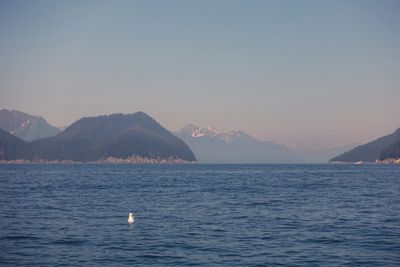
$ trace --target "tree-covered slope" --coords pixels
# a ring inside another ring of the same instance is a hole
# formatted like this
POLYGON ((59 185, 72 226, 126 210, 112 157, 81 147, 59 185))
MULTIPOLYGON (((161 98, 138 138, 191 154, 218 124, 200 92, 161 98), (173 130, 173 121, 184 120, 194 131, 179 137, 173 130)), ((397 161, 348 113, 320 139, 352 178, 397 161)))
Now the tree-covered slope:
POLYGON ((18 139, 13 139, 9 136, 1 137, 1 144, 5 144, 8 152, 4 153, 9 158, 18 158, 36 160, 68 160, 84 162, 102 160, 109 157, 122 158, 126 158, 134 156, 145 158, 160 159, 172 159, 188 161, 194 161, 196 160, 190 148, 180 139, 171 133, 149 116, 141 111, 133 114, 114 114, 80 119, 57 135, 52 137, 41 139, 28 143, 18 139), (21 147, 25 145, 24 153, 16 152, 21 150, 7 148, 10 147, 21 147))
POLYGON ((380 160, 391 159, 399 159, 400 157, 400 138, 399 140, 383 150, 380 156, 380 160))
POLYGON ((20 159, 25 157, 30 154, 29 153, 29 143, 28 143, 13 135, 2 129, 0 129, 0 160, 11 160, 20 159))
POLYGON ((381 153, 387 148, 399 140, 400 140, 400 128, 394 132, 386 136, 381 137, 371 142, 357 147, 347 152, 330 160, 332 162, 356 162, 360 161, 367 162, 373 162, 381 158, 381 153))
POLYGON ((194 161, 195 157, 190 149, 183 141, 176 137, 145 113, 141 112, 131 114, 115 114, 81 119, 74 123, 59 134, 53 137, 36 141, 32 143, 35 153, 32 158, 55 160, 93 161, 110 157, 126 158, 132 156, 167 159, 168 158, 180 159, 190 161, 194 161))

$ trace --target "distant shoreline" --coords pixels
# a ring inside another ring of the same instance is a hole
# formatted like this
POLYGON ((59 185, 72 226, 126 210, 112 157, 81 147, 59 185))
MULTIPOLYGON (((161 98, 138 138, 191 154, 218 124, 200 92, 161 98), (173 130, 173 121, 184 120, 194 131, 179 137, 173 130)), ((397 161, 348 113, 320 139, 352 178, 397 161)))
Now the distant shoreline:
POLYGON ((355 165, 368 164, 400 164, 400 157, 399 159, 389 158, 390 159, 381 160, 377 160, 374 162, 368 162, 364 161, 352 162, 336 161, 328 162, 331 164, 351 164, 355 165))
POLYGON ((4 160, 0 160, 0 164, 184 164, 197 163, 197 161, 187 161, 180 159, 174 159, 172 158, 166 159, 150 158, 138 157, 130 157, 125 159, 121 158, 109 157, 108 158, 94 161, 84 161, 62 160, 52 160, 38 159, 30 160, 26 159, 4 160))
MULTIPOLYGON (((137 161, 126 159, 111 158, 113 159, 106 158, 108 159, 93 161, 83 161, 61 160, 44 160, 40 159, 30 160, 25 159, 9 160, 0 160, 0 164, 58 164, 116 164, 155 164, 197 164, 202 163, 197 161, 171 160, 165 159, 161 160, 157 159, 150 159, 137 161)), ((354 165, 400 165, 400 159, 390 159, 392 160, 387 160, 372 162, 340 162, 340 161, 321 163, 213 163, 207 162, 202 164, 257 164, 255 165, 264 164, 301 164, 319 164, 354 165)))

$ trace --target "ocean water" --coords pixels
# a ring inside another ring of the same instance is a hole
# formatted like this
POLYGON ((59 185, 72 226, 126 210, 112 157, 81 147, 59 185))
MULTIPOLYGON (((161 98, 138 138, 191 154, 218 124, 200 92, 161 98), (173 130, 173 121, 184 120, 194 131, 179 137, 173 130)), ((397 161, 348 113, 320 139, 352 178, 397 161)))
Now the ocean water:
POLYGON ((177 165, 122 165, 80 164, 48 165, 28 164, 24 165, 0 165, 0 266, 375 266, 400 266, 400 166, 384 165, 208 165, 199 164, 177 165), (127 222, 128 214, 131 210, 136 214, 136 222, 130 226, 127 222))

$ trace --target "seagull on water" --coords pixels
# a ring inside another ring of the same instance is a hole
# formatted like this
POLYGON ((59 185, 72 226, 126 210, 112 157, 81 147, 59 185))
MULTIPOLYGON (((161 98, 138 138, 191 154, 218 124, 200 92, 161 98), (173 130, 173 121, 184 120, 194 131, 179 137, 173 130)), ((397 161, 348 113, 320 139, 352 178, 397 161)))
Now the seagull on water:
POLYGON ((134 223, 134 219, 135 221, 134 216, 132 212, 130 214, 129 212, 128 221, 129 225, 130 224, 134 223))

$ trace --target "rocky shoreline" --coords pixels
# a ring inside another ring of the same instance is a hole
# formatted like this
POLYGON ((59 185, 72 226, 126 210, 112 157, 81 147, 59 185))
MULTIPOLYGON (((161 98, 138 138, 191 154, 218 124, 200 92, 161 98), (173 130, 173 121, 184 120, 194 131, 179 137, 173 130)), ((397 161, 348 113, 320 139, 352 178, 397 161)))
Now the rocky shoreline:
POLYGON ((353 164, 357 165, 362 164, 400 164, 400 158, 398 159, 392 158, 388 158, 390 159, 381 160, 377 160, 374 162, 363 162, 365 161, 352 162, 334 161, 333 161, 329 163, 336 164, 353 164))
POLYGON ((399 159, 389 158, 390 159, 386 159, 381 161, 377 161, 376 163, 385 164, 400 164, 400 157, 399 159))

